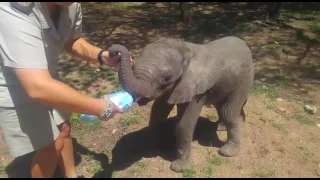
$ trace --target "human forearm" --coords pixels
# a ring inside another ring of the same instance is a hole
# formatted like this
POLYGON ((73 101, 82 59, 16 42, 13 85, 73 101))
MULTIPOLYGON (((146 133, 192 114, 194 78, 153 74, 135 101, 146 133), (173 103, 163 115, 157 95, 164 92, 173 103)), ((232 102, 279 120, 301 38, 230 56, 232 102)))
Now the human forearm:
POLYGON ((16 70, 17 76, 28 95, 34 100, 38 102, 58 109, 62 109, 69 112, 98 115, 106 109, 106 103, 91 97, 83 95, 77 91, 60 82, 56 80, 51 78, 47 71, 43 70, 16 70))
POLYGON ((67 42, 65 47, 67 52, 73 55, 88 61, 97 61, 98 59, 98 54, 102 49, 92 45, 82 38, 80 38, 76 40, 71 40, 68 42, 67 42))
POLYGON ((46 105, 57 108, 58 109, 62 109, 69 112, 98 115, 103 112, 106 108, 106 102, 92 98, 88 96, 83 95, 77 91, 58 81, 53 79, 53 80, 47 83, 43 84, 39 86, 37 92, 34 93, 32 97, 34 100, 46 105))

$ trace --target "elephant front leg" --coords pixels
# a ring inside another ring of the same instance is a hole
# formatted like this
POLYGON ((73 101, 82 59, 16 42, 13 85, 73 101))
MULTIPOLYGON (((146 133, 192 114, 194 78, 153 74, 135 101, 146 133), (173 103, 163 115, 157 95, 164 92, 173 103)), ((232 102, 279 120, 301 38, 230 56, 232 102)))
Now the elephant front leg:
POLYGON ((167 103, 167 99, 166 97, 162 97, 164 98, 156 99, 154 102, 152 106, 150 117, 149 126, 152 128, 156 127, 161 121, 162 120, 166 119, 171 111, 173 109, 174 105, 170 104, 167 103))
MULTIPOLYGON (((183 112, 182 117, 176 128, 177 151, 178 159, 172 162, 170 167, 173 171, 178 172, 182 172, 183 170, 192 168, 193 164, 193 162, 191 158, 191 144, 193 137, 194 130, 200 113, 203 105, 203 103, 201 102, 192 101, 187 105, 185 106, 185 110, 180 109, 180 112, 183 112)), ((184 106, 180 106, 178 107, 182 107, 184 106)))
POLYGON ((166 120, 174 105, 172 105, 167 103, 165 98, 161 98, 155 100, 152 106, 151 111, 149 123, 149 129, 148 127, 149 134, 148 138, 150 141, 149 145, 152 150, 151 150, 147 156, 151 156, 149 157, 156 155, 153 153, 157 152, 160 148, 164 138, 163 134, 167 132, 163 132, 163 128, 159 128, 161 123, 161 121, 166 120))

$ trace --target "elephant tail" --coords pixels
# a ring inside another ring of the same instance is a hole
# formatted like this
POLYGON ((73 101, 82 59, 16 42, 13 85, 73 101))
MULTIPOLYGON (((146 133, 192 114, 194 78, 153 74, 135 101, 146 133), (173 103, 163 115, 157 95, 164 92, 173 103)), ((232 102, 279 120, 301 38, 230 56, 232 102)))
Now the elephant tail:
POLYGON ((246 99, 241 109, 240 116, 241 121, 244 122, 246 121, 246 116, 244 110, 244 106, 246 105, 247 101, 247 99, 246 99))

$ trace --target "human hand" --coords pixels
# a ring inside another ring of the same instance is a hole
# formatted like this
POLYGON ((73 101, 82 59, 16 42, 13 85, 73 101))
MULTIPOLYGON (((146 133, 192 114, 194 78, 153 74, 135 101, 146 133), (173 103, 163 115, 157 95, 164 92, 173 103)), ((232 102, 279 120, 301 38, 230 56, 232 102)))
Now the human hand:
POLYGON ((118 53, 118 55, 111 58, 109 56, 109 51, 104 51, 102 54, 102 58, 105 64, 111 67, 116 67, 116 65, 120 62, 121 58, 121 53, 118 53))
POLYGON ((103 99, 105 102, 110 102, 111 108, 110 106, 111 114, 107 117, 100 120, 104 121, 108 120, 112 118, 113 118, 115 114, 119 113, 123 113, 124 111, 116 106, 109 98, 106 94, 105 96, 104 94, 103 99))
MULTIPOLYGON (((116 67, 119 62, 120 62, 121 58, 121 53, 119 52, 117 56, 110 58, 109 55, 109 51, 106 51, 102 53, 102 58, 106 65, 113 67, 116 67)), ((130 55, 131 66, 132 64, 133 66, 133 61, 130 55)))

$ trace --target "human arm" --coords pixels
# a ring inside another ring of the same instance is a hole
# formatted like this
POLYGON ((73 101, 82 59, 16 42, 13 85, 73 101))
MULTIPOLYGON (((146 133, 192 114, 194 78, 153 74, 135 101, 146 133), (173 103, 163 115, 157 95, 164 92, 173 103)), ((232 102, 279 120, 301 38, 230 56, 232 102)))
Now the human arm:
MULTIPOLYGON (((70 39, 66 42, 65 47, 66 51, 70 54, 80 58, 84 60, 98 62, 98 55, 99 53, 102 49, 91 44, 83 38, 82 37, 78 37, 75 39, 70 39)), ((114 67, 118 63, 120 58, 120 53, 119 56, 111 59, 110 57, 109 59, 109 52, 106 50, 102 52, 102 57, 103 63, 109 65, 107 66, 114 67)))
POLYGON ((72 55, 80 58, 84 60, 96 62, 98 63, 98 56, 99 52, 103 51, 101 55, 101 58, 104 64, 105 64, 112 67, 116 66, 120 59, 120 55, 111 59, 110 57, 109 59, 109 52, 91 44, 82 37, 82 13, 81 6, 79 3, 77 7, 76 14, 75 23, 72 35, 71 36, 65 44, 65 49, 68 53, 72 55))
MULTIPOLYGON (((105 110, 107 106, 105 102, 86 96, 66 85, 54 79, 49 72, 48 68, 52 60, 47 60, 47 58, 46 51, 42 37, 41 31, 41 27, 36 23, 30 19, 28 17, 14 11, 9 7, 0 7, 6 10, 0 10, 0 16, 5 18, 0 18, 0 41, 1 45, 0 52, 2 62, 5 67, 10 67, 15 74, 16 77, 10 77, 10 79, 15 79, 19 82, 15 88, 21 87, 32 100, 51 107, 64 110, 70 112, 98 115, 98 116, 105 110)), ((115 112, 114 114, 121 111, 114 106, 115 112)))
POLYGON ((64 110, 70 112, 86 114, 100 115, 106 108, 106 102, 104 101, 98 100, 82 94, 61 82, 56 80, 52 78, 46 69, 26 69, 14 69, 18 79, 28 95, 32 99, 42 104, 64 110))

